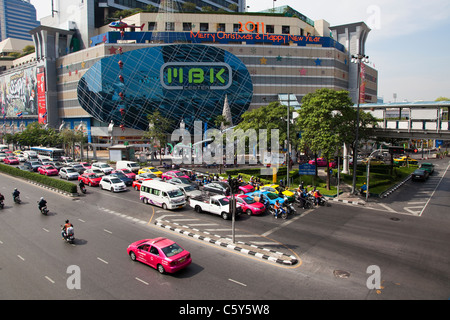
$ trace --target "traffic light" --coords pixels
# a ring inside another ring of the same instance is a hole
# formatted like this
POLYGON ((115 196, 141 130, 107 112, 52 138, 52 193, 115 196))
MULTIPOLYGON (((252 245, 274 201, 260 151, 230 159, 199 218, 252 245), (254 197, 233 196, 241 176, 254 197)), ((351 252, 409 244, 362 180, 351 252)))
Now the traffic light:
POLYGON ((237 179, 235 178, 232 179, 230 184, 232 193, 234 194, 238 193, 239 189, 239 183, 237 179))
POLYGON ((404 152, 404 148, 402 147, 389 147, 389 153, 392 154, 403 154, 404 152))

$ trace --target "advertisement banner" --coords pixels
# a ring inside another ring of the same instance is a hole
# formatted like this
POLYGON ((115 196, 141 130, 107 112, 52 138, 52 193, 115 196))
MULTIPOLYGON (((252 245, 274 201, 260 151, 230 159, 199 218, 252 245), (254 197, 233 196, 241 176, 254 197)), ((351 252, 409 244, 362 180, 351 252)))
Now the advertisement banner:
POLYGON ((38 67, 37 70, 37 89, 38 111, 38 122, 44 124, 48 123, 47 122, 47 117, 46 98, 45 93, 46 89, 45 74, 45 68, 43 67, 38 67))

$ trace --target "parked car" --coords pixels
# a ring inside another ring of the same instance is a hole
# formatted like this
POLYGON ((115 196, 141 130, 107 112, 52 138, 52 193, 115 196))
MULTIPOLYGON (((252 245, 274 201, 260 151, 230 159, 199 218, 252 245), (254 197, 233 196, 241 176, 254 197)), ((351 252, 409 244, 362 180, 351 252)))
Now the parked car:
POLYGON ((430 176, 434 171, 434 165, 431 163, 423 163, 420 165, 420 169, 422 169, 429 172, 430 176))
POLYGON ((190 185, 194 187, 195 189, 199 189, 198 184, 194 182, 189 179, 183 178, 173 178, 169 180, 166 182, 176 185, 184 184, 186 185, 190 185))
POLYGON ((136 175, 135 179, 153 179, 162 181, 162 179, 156 175, 152 173, 148 172, 144 172, 146 173, 143 173, 136 175))
POLYGON ((264 204, 258 201, 255 201, 253 197, 246 195, 236 195, 235 197, 237 206, 241 207, 242 211, 248 214, 249 215, 257 215, 261 214, 265 212, 265 208, 264 204))
POLYGON ((40 161, 28 161, 24 162, 24 165, 28 167, 30 169, 35 172, 37 172, 38 168, 42 165, 40 161))
POLYGON ((149 180, 153 180, 150 178, 146 178, 148 179, 139 179, 135 180, 132 182, 132 186, 136 191, 140 191, 141 186, 144 181, 149 180))
POLYGON ((289 201, 293 201, 294 194, 295 193, 289 190, 285 190, 280 186, 276 184, 269 184, 261 187, 260 190, 272 192, 271 193, 279 194, 280 190, 281 190, 283 195, 287 196, 289 199, 289 201))
POLYGON ((123 172, 119 171, 115 171, 115 172, 110 174, 111 177, 116 177, 118 178, 125 183, 126 186, 132 186, 132 184, 134 180, 126 176, 123 172))
POLYGON ((90 169, 91 168, 91 164, 90 164, 87 162, 80 162, 80 166, 81 165, 86 169, 90 169))
POLYGON ((196 197, 201 196, 202 192, 192 184, 174 184, 181 190, 182 190, 186 197, 186 200, 188 200, 193 197, 196 197))
POLYGON ((84 166, 79 163, 72 163, 68 166, 70 166, 77 171, 80 175, 84 173, 86 169, 84 166))
POLYGON ((127 189, 125 183, 117 177, 115 177, 105 176, 107 175, 103 176, 99 184, 101 189, 105 189, 114 192, 126 191, 127 189))
POLYGON ((83 173, 94 173, 100 176, 104 176, 105 174, 104 172, 99 169, 95 168, 90 168, 92 169, 85 169, 87 170, 83 173))
POLYGON ((50 165, 43 165, 38 168, 38 172, 43 175, 51 176, 55 176, 58 175, 58 171, 54 166, 50 165))
POLYGON ((429 176, 429 172, 423 169, 416 169, 412 174, 412 181, 418 181, 416 180, 425 181, 427 180, 429 176))
MULTIPOLYGON (((317 166, 320 167, 325 167, 327 166, 327 162, 325 158, 317 158, 317 166)), ((335 168, 337 165, 335 161, 330 160, 328 165, 329 165, 330 168, 335 168)), ((309 164, 315 165, 316 163, 315 159, 309 160, 309 164)))
POLYGON ((159 177, 161 177, 163 173, 163 172, 158 169, 154 167, 146 167, 139 169, 138 173, 139 175, 143 173, 152 173, 159 177))
POLYGON ((110 174, 114 169, 106 163, 102 162, 96 162, 91 165, 91 169, 98 169, 100 170, 106 175, 110 174))
POLYGON ((82 180, 86 185, 93 186, 98 186, 101 180, 102 176, 99 175, 95 173, 86 173, 86 172, 84 173, 78 177, 78 181, 82 180))
POLYGON ((403 157, 393 159, 394 163, 394 164, 401 165, 406 165, 408 162, 408 164, 417 165, 418 163, 418 161, 414 159, 409 157, 410 156, 401 156, 403 157))
POLYGON ((240 194, 244 194, 246 193, 253 192, 255 189, 255 187, 243 181, 238 184, 239 186, 239 190, 240 194))
POLYGON ((174 273, 188 266, 192 261, 190 253, 175 242, 166 238, 159 237, 154 239, 145 239, 134 242, 128 246, 127 253, 133 261, 139 261, 148 265, 158 270, 161 274, 166 273, 174 273))
MULTIPOLYGON (((371 167, 373 165, 382 165, 386 163, 383 160, 374 158, 372 158, 370 159, 370 163, 371 167)), ((369 161, 369 158, 365 158, 367 159, 362 160, 362 163, 365 165, 367 165, 369 161)))
POLYGON ((274 205, 276 202, 277 199, 281 205, 285 200, 285 198, 283 197, 279 197, 278 194, 273 193, 268 191, 258 190, 247 194, 248 196, 255 197, 263 197, 264 199, 269 201, 270 205, 274 205))
POLYGON ((135 173, 129 169, 127 168, 121 168, 123 169, 118 169, 112 172, 114 173, 115 171, 119 171, 123 173, 128 177, 134 180, 136 179, 136 173, 135 173))
POLYGON ((229 195, 231 191, 227 183, 219 181, 214 181, 210 183, 203 186, 203 190, 209 192, 221 195, 229 195))
POLYGON ((76 170, 71 167, 64 167, 59 170, 59 174, 58 174, 61 179, 71 180, 75 180, 78 179, 79 175, 79 174, 76 170))
POLYGON ((173 171, 168 171, 162 174, 161 179, 162 177, 163 181, 165 180, 169 180, 173 178, 184 178, 189 179, 189 176, 180 171, 175 171, 175 170, 173 171))
POLYGON ((8 156, 2 160, 6 164, 14 165, 18 165, 19 163, 19 159, 17 157, 13 156, 8 156))

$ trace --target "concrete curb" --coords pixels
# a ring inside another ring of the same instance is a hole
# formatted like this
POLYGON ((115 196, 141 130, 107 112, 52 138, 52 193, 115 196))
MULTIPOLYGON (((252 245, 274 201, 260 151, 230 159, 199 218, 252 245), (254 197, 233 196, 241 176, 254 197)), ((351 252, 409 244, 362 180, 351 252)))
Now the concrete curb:
POLYGON ((347 204, 361 205, 365 205, 366 203, 364 201, 360 202, 362 201, 357 201, 342 199, 332 198, 334 199, 330 199, 331 201, 340 202, 347 204))
POLYGON ((397 185, 382 193, 381 193, 379 197, 381 198, 385 198, 392 194, 394 192, 404 184, 412 178, 412 175, 409 175, 408 177, 398 184, 397 185))
POLYGON ((76 197, 80 195, 77 193, 72 193, 66 192, 62 190, 52 187, 42 184, 32 180, 25 180, 28 182, 37 186, 50 190, 54 192, 59 193, 63 195, 71 197, 76 197))
POLYGON ((187 226, 182 226, 178 224, 166 221, 157 220, 154 224, 166 229, 186 235, 196 239, 200 240, 227 248, 262 259, 285 265, 294 265, 299 262, 295 256, 289 256, 284 253, 264 248, 238 241, 237 244, 233 244, 231 239, 205 233, 205 235, 201 235, 199 230, 191 228, 187 226))

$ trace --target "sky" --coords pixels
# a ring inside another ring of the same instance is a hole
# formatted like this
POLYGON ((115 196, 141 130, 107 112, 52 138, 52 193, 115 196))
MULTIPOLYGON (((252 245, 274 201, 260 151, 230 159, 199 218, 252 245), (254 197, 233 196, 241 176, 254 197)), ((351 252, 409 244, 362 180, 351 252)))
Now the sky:
MULTIPOLYGON (((275 0, 275 6, 281 6, 288 5, 313 20, 325 19, 332 26, 364 21, 372 29, 366 42, 366 53, 369 57, 370 65, 378 70, 378 95, 383 98, 384 102, 405 101, 411 102, 419 100, 432 101, 441 96, 450 98, 450 0, 320 0, 310 1, 288 0, 275 0)), ((51 14, 51 0, 31 0, 37 11, 37 20, 51 14)), ((272 0, 247 0, 248 11, 255 12, 272 8, 274 3, 272 0)))

